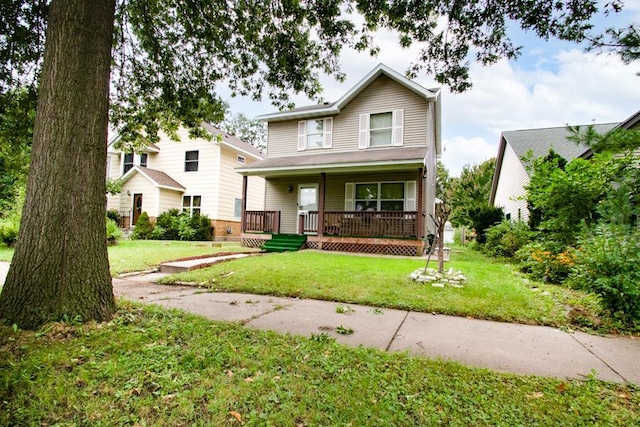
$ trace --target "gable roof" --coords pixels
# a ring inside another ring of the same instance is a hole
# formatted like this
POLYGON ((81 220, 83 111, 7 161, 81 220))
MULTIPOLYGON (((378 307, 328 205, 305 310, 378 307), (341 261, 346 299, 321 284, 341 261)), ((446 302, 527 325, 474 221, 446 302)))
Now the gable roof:
MULTIPOLYGON (((521 158, 531 152, 534 159, 542 157, 548 154, 549 150, 552 149, 559 155, 569 162, 574 159, 580 157, 587 158, 591 155, 591 151, 589 147, 581 144, 579 145, 567 139, 571 134, 567 126, 556 127, 507 131, 502 132, 499 145, 489 202, 492 206, 494 202, 506 147, 507 143, 512 148, 520 161, 526 169, 526 166, 521 158)), ((604 134, 617 127, 620 123, 606 123, 604 124, 594 124, 594 130, 599 133, 604 134)), ((580 125, 582 128, 590 125, 580 125)), ((530 175, 529 169, 527 172, 530 175)))
POLYGON ((155 186, 161 188, 183 192, 187 189, 164 172, 135 165, 120 178, 124 183, 131 179, 135 174, 139 173, 148 180, 155 186))
POLYGON ((297 108, 290 110, 257 116, 257 118, 264 121, 280 121, 309 118, 321 115, 335 115, 340 113, 341 109, 345 106, 381 75, 385 75, 396 82, 428 100, 438 101, 440 96, 440 89, 427 89, 418 84, 383 64, 379 64, 360 81, 335 102, 297 108))
POLYGON ((201 126, 214 136, 221 135, 222 139, 221 143, 235 150, 251 156, 259 160, 263 159, 264 157, 263 153, 257 148, 251 144, 229 133, 224 131, 209 123, 203 122, 201 126))

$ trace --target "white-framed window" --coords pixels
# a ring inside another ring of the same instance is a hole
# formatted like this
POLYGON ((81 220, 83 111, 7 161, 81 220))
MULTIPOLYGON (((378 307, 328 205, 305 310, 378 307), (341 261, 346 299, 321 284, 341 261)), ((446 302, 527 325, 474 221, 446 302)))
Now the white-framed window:
POLYGON ((239 164, 243 164, 243 166, 246 162, 246 158, 242 156, 238 155, 237 156, 237 161, 239 164))
POLYGON ((240 198, 235 198, 234 201, 234 218, 241 218, 242 206, 242 199, 240 198))
POLYGON ((187 212, 191 216, 196 215, 201 213, 201 196, 183 196, 183 204, 182 208, 183 212, 187 212))
POLYGON ((298 150, 316 149, 323 148, 331 148, 332 144, 332 138, 333 118, 322 118, 303 121, 298 121, 298 150))
POLYGON ((359 134, 359 149, 373 147, 402 146, 403 140, 404 110, 400 109, 401 110, 385 111, 360 115, 359 134))
POLYGON ((147 167, 148 161, 148 155, 147 153, 144 153, 140 154, 140 166, 145 167, 147 167))
POLYGON ((412 211, 416 210, 416 181, 395 181, 391 182, 383 182, 345 183, 345 211, 412 211))
POLYGON ((198 171, 198 167, 199 151, 195 150, 197 151, 186 151, 185 154, 185 166, 184 168, 185 172, 189 172, 198 171))
POLYGON ((126 153, 124 154, 123 167, 123 174, 127 173, 129 170, 133 168, 134 164, 134 154, 132 153, 126 153))

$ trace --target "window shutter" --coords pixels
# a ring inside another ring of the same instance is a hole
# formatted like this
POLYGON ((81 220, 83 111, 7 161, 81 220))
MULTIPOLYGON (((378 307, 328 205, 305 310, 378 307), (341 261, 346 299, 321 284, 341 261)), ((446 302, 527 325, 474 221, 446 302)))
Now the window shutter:
POLYGON ((405 211, 417 211, 416 202, 417 197, 416 192, 416 181, 407 181, 405 184, 405 211))
POLYGON ((355 210, 354 201, 354 183, 345 183, 345 206, 344 210, 347 211, 353 211, 355 210))
POLYGON ((368 148, 369 144, 369 122, 370 118, 369 114, 360 114, 359 125, 359 143, 358 148, 363 149, 368 148))
POLYGON ((299 121, 298 126, 298 150, 301 151, 306 149, 306 121, 299 121))
POLYGON ((324 122, 323 135, 323 148, 331 148, 332 146, 332 134, 333 122, 333 118, 325 118, 323 124, 324 122))
POLYGON ((403 146, 403 128, 404 114, 404 110, 400 109, 401 110, 394 110, 392 114, 393 132, 393 146, 403 146))

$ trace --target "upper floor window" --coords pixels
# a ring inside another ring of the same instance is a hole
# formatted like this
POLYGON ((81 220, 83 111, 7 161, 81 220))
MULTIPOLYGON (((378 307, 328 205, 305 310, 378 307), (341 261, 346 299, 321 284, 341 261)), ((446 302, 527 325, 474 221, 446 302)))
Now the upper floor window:
POLYGON ((129 170, 133 168, 134 164, 134 154, 132 153, 125 153, 124 155, 123 168, 123 174, 127 173, 129 170))
POLYGON ((148 159, 148 154, 146 153, 142 153, 140 156, 140 166, 147 167, 148 159))
POLYGON ((333 118, 324 118, 320 119, 315 119, 298 122, 298 150, 314 149, 321 148, 331 148, 332 144, 332 136, 333 118))
POLYGON ((245 164, 246 162, 246 161, 245 157, 238 155, 237 156, 237 162, 240 164, 245 164))
POLYGON ((198 167, 199 151, 188 151, 186 152, 185 153, 185 169, 184 167, 185 172, 196 171, 198 171, 198 167))
POLYGON ((183 196, 183 209, 182 207, 183 212, 187 212, 190 216, 197 215, 201 214, 201 196, 183 196))
POLYGON ((394 146, 403 146, 403 140, 404 110, 395 110, 391 111, 360 115, 360 125, 359 130, 360 134, 359 141, 359 148, 394 146))

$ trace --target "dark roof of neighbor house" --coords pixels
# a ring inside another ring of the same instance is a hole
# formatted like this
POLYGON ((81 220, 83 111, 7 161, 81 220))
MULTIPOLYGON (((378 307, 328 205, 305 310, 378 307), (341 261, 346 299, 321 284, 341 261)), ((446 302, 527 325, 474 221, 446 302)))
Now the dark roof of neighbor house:
POLYGON ((252 155, 259 159, 264 159, 264 154, 260 150, 251 144, 242 140, 234 135, 224 131, 209 123, 204 122, 202 126, 214 136, 221 135, 224 142, 230 145, 239 150, 252 155))
POLYGON ((184 191, 186 188, 179 183, 164 172, 157 170, 152 169, 145 167, 136 165, 128 171, 123 175, 122 180, 125 182, 131 178, 135 173, 140 173, 146 177, 159 187, 163 187, 173 189, 180 191, 184 191))
MULTIPOLYGON (((572 160, 583 155, 589 148, 584 145, 578 145, 572 142, 567 139, 571 134, 566 125, 561 127, 507 131, 502 133, 502 137, 513 149, 519 158, 531 151, 535 159, 544 156, 552 149, 558 154, 568 161, 572 160)), ((616 127, 620 123, 593 124, 595 132, 601 133, 605 133, 616 127)))
POLYGON ((326 170, 330 169, 356 167, 394 167, 401 168, 406 165, 418 165, 423 163, 428 147, 408 147, 392 149, 364 150, 359 151, 290 156, 265 159, 236 169, 237 172, 249 175, 257 175, 263 173, 294 172, 326 170))
MULTIPOLYGON (((502 166, 502 162, 507 144, 511 146, 515 153, 521 161, 522 157, 531 152, 534 159, 545 156, 551 148, 559 155, 568 161, 581 157, 588 158, 592 151, 585 145, 579 145, 567 139, 571 134, 567 126, 555 127, 506 131, 502 132, 500 141, 490 196, 490 204, 493 205, 502 166)), ((619 123, 605 123, 603 124, 593 124, 595 131, 599 133, 606 133, 620 125, 619 123)), ((580 125, 580 127, 585 127, 590 125, 580 125)))

